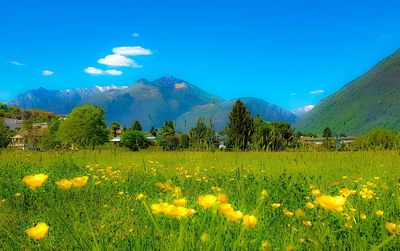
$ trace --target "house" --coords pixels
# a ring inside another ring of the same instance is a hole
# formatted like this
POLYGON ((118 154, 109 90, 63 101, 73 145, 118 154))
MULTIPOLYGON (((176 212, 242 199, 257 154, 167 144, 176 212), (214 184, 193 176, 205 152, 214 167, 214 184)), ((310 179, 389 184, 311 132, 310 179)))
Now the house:
POLYGON ((31 130, 22 129, 18 131, 18 133, 11 137, 11 142, 9 146, 9 147, 17 149, 26 150, 39 150, 40 148, 38 144, 40 142, 40 138, 43 137, 44 132, 46 131, 48 127, 48 123, 43 122, 45 123, 34 123, 31 130))

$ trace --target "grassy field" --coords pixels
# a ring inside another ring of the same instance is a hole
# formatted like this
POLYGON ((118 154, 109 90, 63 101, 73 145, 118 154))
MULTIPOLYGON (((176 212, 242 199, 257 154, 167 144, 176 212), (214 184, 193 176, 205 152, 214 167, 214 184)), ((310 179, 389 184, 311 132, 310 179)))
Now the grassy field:
POLYGON ((32 152, 6 151, 0 152, 0 247, 5 250, 54 249, 88 249, 175 250, 258 250, 262 249, 281 250, 293 249, 298 250, 369 250, 375 248, 398 250, 400 246, 400 236, 389 232, 385 225, 388 221, 400 224, 400 152, 307 152, 251 153, 150 152, 133 153, 120 150, 116 151, 104 150, 93 152, 32 152), (343 197, 346 201, 342 209, 330 210, 314 201, 323 194, 343 197), (81 188, 72 187, 66 190, 58 188, 55 182, 80 176, 89 176, 88 183, 81 188), (33 191, 21 181, 25 176, 39 173, 47 174, 48 178, 44 184, 33 191), (41 221, 49 226, 47 237, 37 240, 29 237, 25 231, 41 221), (234 210, 256 217, 257 223, 248 217, 243 221, 237 211, 238 218, 230 217, 223 209, 229 202, 234 210), (217 195, 216 203, 213 196, 197 199, 205 195, 217 195), (182 214, 187 208, 193 209, 190 214, 182 214), (178 198, 176 207, 170 205, 178 198))

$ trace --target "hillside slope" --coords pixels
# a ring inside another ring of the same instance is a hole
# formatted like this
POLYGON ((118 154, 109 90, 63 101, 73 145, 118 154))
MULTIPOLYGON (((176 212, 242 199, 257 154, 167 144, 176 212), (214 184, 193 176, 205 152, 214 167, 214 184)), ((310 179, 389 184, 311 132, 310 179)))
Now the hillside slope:
POLYGON ((333 129, 334 133, 344 133, 350 135, 358 135, 366 132, 373 128, 380 127, 391 129, 400 129, 400 50, 379 63, 365 74, 345 86, 335 93, 322 100, 306 115, 297 123, 296 128, 303 132, 311 132, 321 134, 325 127, 329 127, 333 129))

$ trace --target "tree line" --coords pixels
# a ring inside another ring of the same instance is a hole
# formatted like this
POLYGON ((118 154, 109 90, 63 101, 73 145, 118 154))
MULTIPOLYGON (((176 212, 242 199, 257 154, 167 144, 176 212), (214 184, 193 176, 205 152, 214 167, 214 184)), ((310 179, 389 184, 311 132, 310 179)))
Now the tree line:
MULTIPOLYGON (((303 136, 313 137, 317 135, 296 133, 294 128, 287 122, 266 122, 258 115, 253 117, 242 101, 237 100, 231 110, 226 128, 220 132, 215 131, 212 120, 200 117, 192 129, 187 133, 176 133, 174 121, 166 121, 159 129, 152 127, 148 133, 143 132, 140 121, 135 121, 130 128, 122 127, 114 121, 109 128, 105 121, 105 112, 100 108, 89 105, 75 108, 71 113, 64 118, 49 116, 45 113, 38 113, 39 115, 26 118, 22 126, 26 139, 33 148, 46 150, 55 149, 93 149, 108 142, 113 138, 118 140, 111 140, 116 144, 134 151, 147 148, 153 145, 160 147, 164 150, 171 151, 188 149, 195 150, 209 150, 224 149, 234 151, 281 151, 291 149, 299 149, 308 148, 299 140, 303 136), (48 123, 48 127, 42 130, 34 129, 37 121, 44 121, 48 123)), ((338 149, 336 138, 328 126, 323 132, 323 144, 319 148, 326 150, 357 150, 380 149, 400 149, 400 133, 384 129, 375 129, 359 137, 351 144, 341 144, 338 149)), ((0 118, 0 148, 6 148, 10 143, 10 138, 15 132, 10 131, 5 125, 4 120, 0 118)), ((342 134, 335 136, 346 136, 342 134)))

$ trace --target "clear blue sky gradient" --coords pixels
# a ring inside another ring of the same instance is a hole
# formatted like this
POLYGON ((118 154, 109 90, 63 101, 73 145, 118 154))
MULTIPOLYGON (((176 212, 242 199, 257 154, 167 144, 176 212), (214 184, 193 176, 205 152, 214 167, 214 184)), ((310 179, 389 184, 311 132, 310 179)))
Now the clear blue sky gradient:
POLYGON ((186 80, 210 92, 227 99, 245 96, 259 97, 291 110, 305 105, 314 104, 364 72, 400 47, 400 1, 359 1, 353 0, 319 1, 224 1, 212 0, 190 1, 163 0, 143 1, 113 0, 107 1, 1 0, 0 8, 0 101, 8 101, 15 95, 26 90, 41 87, 52 89, 66 89, 102 85, 130 85, 140 78, 156 79, 165 75, 172 75, 186 80), (153 55, 132 57, 144 68, 108 67, 97 63, 97 60, 112 53, 112 48, 120 46, 138 46, 153 50, 153 55), (120 76, 92 76, 82 71, 89 66, 104 69, 118 69, 124 73, 120 76), (50 70, 55 73, 50 76, 42 76, 42 70, 50 70), (314 90, 325 90, 320 94, 309 94, 314 90), (19 61, 23 66, 14 65, 10 61, 19 61), (131 33, 139 33, 140 37, 133 37, 131 33))

